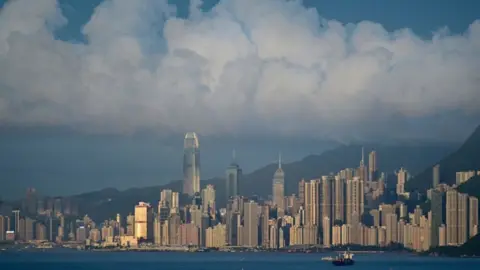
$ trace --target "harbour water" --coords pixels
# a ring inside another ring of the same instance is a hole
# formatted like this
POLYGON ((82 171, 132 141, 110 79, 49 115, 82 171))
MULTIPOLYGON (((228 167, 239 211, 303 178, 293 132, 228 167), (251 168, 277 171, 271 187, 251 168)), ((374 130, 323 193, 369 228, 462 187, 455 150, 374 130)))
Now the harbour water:
MULTIPOLYGON (((84 270, 107 270, 111 269, 120 270, 131 270, 135 269, 150 270, 158 269, 167 270, 250 270, 298 270, 339 269, 330 262, 320 260, 324 256, 331 256, 335 254, 311 254, 298 253, 294 254, 280 253, 221 253, 217 252, 201 253, 122 252, 102 252, 59 250, 50 250, 43 252, 16 252, 0 253, 0 269, 11 270, 42 269, 57 270, 84 270)), ((422 270, 426 269, 445 270, 460 269, 464 270, 471 269, 480 269, 480 259, 458 258, 423 257, 408 254, 385 253, 381 254, 355 254, 355 265, 346 267, 347 269, 392 270, 422 270)))

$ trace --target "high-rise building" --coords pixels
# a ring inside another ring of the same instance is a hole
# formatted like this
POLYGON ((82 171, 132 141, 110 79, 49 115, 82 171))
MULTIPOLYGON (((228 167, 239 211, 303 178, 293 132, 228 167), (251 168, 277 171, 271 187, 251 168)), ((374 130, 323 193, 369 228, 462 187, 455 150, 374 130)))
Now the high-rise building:
POLYGON ((353 216, 362 217, 364 210, 364 182, 357 176, 352 179, 347 181, 347 196, 346 200, 347 204, 346 209, 346 224, 353 224, 354 222, 353 216))
POLYGON ((319 217, 319 199, 320 179, 314 179, 305 183, 305 225, 309 225, 311 226, 315 225, 319 225, 320 218, 319 217))
POLYGON ((249 247, 257 247, 258 245, 258 207, 257 202, 252 201, 244 203, 244 221, 243 234, 244 238, 243 245, 249 247))
POLYGON ((460 193, 458 193, 458 210, 457 219, 458 225, 457 223, 458 232, 457 230, 458 236, 458 244, 461 244, 460 245, 464 243, 468 240, 468 194, 460 193))
POLYGON ((4 241, 5 239, 5 235, 6 229, 5 225, 6 225, 5 219, 1 214, 0 216, 0 241, 4 241))
POLYGON ((440 165, 438 164, 433 167, 433 171, 432 173, 433 177, 432 188, 436 188, 439 185, 440 181, 440 165))
POLYGON ((430 221, 431 223, 431 246, 436 248, 439 244, 439 238, 440 240, 439 231, 440 227, 442 224, 443 219, 442 200, 442 194, 440 191, 436 190, 432 190, 431 199, 430 203, 431 207, 432 217, 430 221))
POLYGON ((150 204, 143 202, 139 202, 135 207, 135 227, 134 232, 137 239, 151 240, 153 235, 153 214, 151 210, 150 204))
POLYGON ((377 158, 376 151, 371 151, 369 155, 369 181, 376 181, 378 176, 377 160, 377 158))
POLYGON ((332 191, 334 187, 334 183, 335 179, 333 176, 322 176, 321 182, 320 203, 321 205, 320 210, 321 214, 322 226, 323 227, 325 223, 325 218, 326 216, 331 223, 332 220, 332 198, 332 191))
POLYGON ((446 232, 446 241, 447 245, 454 245, 454 246, 458 244, 458 192, 453 189, 447 191, 446 194, 446 232))
POLYGON ((407 180, 408 173, 407 172, 404 168, 401 168, 397 174, 397 178, 396 193, 397 195, 401 195, 405 193, 405 184, 407 180))
POLYGON ((160 204, 161 206, 172 207, 172 190, 168 189, 164 189, 166 190, 162 190, 160 194, 160 204))
POLYGON ((200 193, 200 162, 199 141, 197 136, 195 132, 189 132, 185 134, 184 145, 184 153, 183 168, 184 176, 183 189, 183 193, 192 196, 196 193, 200 193))
POLYGON ((242 170, 235 160, 236 158, 235 154, 235 150, 234 149, 233 154, 232 162, 229 166, 226 171, 226 197, 227 201, 232 197, 239 196, 240 194, 240 183, 242 175, 242 170))
POLYGON ((284 172, 281 166, 281 155, 279 155, 278 166, 278 167, 274 174, 272 186, 273 202, 279 211, 283 211, 285 210, 284 203, 284 172))
POLYGON ((345 179, 340 176, 336 176, 335 178, 334 187, 334 200, 333 221, 339 221, 344 222, 345 220, 345 190, 346 192, 345 185, 345 179))
POLYGON ((202 200, 202 209, 204 213, 207 213, 212 211, 212 209, 214 213, 215 209, 215 190, 213 185, 209 184, 203 189, 201 194, 202 200))
POLYGON ((20 229, 20 211, 18 210, 13 210, 12 212, 14 215, 14 224, 15 238, 17 238, 19 237, 20 229))
POLYGON ((305 181, 303 178, 299 183, 298 187, 299 201, 300 205, 303 206, 305 205, 305 181))
POLYGON ((479 219, 478 212, 478 198, 472 196, 470 197, 469 198, 469 238, 473 237, 478 234, 479 219))

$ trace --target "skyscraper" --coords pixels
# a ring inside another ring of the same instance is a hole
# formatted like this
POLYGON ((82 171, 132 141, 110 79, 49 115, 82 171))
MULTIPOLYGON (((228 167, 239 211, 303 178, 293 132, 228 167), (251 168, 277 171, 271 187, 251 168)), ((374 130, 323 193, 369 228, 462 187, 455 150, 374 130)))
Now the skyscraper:
POLYGON ((139 204, 135 206, 135 219, 134 217, 135 227, 134 232, 137 239, 151 240, 153 235, 152 227, 153 223, 153 215, 151 211, 151 208, 149 204, 144 202, 139 202, 139 204))
POLYGON ((336 176, 335 178, 334 193, 334 200, 333 221, 340 221, 343 223, 345 219, 345 215, 344 211, 345 205, 345 179, 340 176, 336 176))
POLYGON ((439 230, 442 223, 443 218, 442 217, 443 213, 442 208, 442 194, 441 192, 437 190, 433 190, 432 192, 430 206, 431 204, 431 207, 432 217, 430 221, 431 223, 431 246, 436 248, 439 244, 439 230))
POLYGON ((478 225, 479 221, 478 212, 478 198, 471 196, 469 198, 469 236, 470 238, 474 236, 478 233, 478 225))
POLYGON ((202 209, 204 213, 208 213, 210 211, 215 211, 215 191, 214 186, 209 184, 203 189, 201 194, 202 200, 202 209))
POLYGON ((198 138, 195 132, 189 132, 185 134, 184 145, 184 153, 183 168, 184 176, 183 189, 183 193, 192 196, 196 193, 200 193, 200 160, 199 143, 198 138))
POLYGON ((354 177, 353 179, 347 180, 347 196, 346 200, 347 204, 346 209, 346 223, 351 225, 356 223, 354 216, 361 217, 364 211, 364 183, 360 177, 354 177))
POLYGON ((438 164, 433 167, 433 179, 432 188, 436 188, 439 185, 440 181, 440 165, 438 164))
POLYGON ((242 174, 242 171, 240 167, 235 161, 235 151, 233 151, 233 158, 232 162, 226 171, 226 196, 227 202, 232 197, 239 196, 240 194, 239 186, 242 174))
POLYGON ((281 155, 279 155, 278 166, 273 178, 273 186, 272 184, 273 193, 272 191, 273 197, 273 201, 276 206, 278 210, 284 210, 284 172, 281 167, 281 155))
POLYGON ((369 165, 368 163, 369 169, 369 181, 373 181, 377 180, 377 160, 376 151, 372 151, 369 155, 369 165))
POLYGON ((458 245, 458 232, 457 234, 458 228, 458 192, 453 189, 447 191, 446 196, 446 225, 447 229, 446 234, 446 238, 447 245, 458 245))
POLYGON ((244 240, 243 245, 249 247, 258 247, 258 225, 259 221, 258 214, 258 207, 257 202, 251 201, 244 204, 244 223, 243 232, 244 240))
POLYGON ((401 195, 405 193, 405 184, 407 180, 407 171, 403 168, 401 168, 399 172, 397 174, 397 178, 396 193, 397 195, 401 195))

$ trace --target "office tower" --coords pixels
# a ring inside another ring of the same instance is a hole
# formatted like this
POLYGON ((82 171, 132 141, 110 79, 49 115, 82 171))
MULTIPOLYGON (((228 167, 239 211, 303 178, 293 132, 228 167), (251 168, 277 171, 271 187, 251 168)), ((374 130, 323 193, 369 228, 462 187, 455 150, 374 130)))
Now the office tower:
POLYGON ((471 196, 469 198, 469 238, 473 237, 478 234, 478 225, 479 221, 478 212, 478 198, 471 196))
POLYGON ((303 206, 305 205, 305 181, 303 178, 299 183, 298 187, 299 201, 300 205, 303 206))
POLYGON ((199 143, 198 138, 195 132, 189 132, 185 134, 184 145, 184 151, 183 170, 184 174, 183 193, 192 196, 196 193, 200 193, 200 160, 199 143))
POLYGON ((14 224, 15 238, 17 239, 19 235, 20 218, 20 211, 18 210, 13 210, 12 212, 14 215, 14 224))
POLYGON ((25 239, 26 241, 30 241, 34 240, 34 222, 36 222, 32 219, 27 217, 25 220, 25 239))
POLYGON ((208 213, 213 211, 214 214, 215 210, 215 190, 213 185, 209 184, 203 189, 201 194, 202 200, 202 209, 204 213, 208 213))
POLYGON ((457 216, 458 222, 457 228, 459 229, 457 230, 458 236, 458 244, 461 244, 460 245, 464 243, 468 240, 468 208, 467 210, 468 204, 468 194, 460 193, 458 193, 458 212, 457 216))
POLYGON ((160 194, 160 204, 161 206, 170 207, 168 208, 172 207, 172 190, 168 189, 164 189, 166 190, 162 190, 160 194))
POLYGON ((322 176, 320 199, 321 208, 320 210, 321 212, 322 228, 325 223, 325 217, 327 217, 330 222, 332 219, 332 198, 333 200, 332 195, 333 186, 335 178, 332 176, 322 176))
POLYGON ((179 207, 179 193, 177 192, 172 192, 171 195, 172 195, 171 199, 171 203, 170 208, 173 209, 178 209, 179 207))
POLYGON ((162 223, 159 216, 155 216, 154 219, 153 228, 154 232, 153 234, 154 244, 157 245, 161 245, 162 236, 161 233, 161 227, 162 223))
POLYGON ((143 202, 139 202, 135 207, 134 217, 135 225, 134 231, 136 239, 151 240, 153 233, 151 226, 153 225, 153 218, 151 209, 150 204, 143 202))
POLYGON ((347 201, 346 212, 346 224, 353 224, 353 216, 362 217, 364 210, 364 189, 363 182, 360 177, 357 176, 352 179, 347 180, 347 198, 346 203, 347 201))
POLYGON ((436 188, 439 185, 440 181, 440 165, 438 164, 433 167, 433 177, 432 188, 436 188))
POLYGON ((263 205, 261 208, 261 220, 260 218, 261 225, 260 223, 261 229, 260 227, 261 235, 261 242, 263 247, 268 247, 270 246, 269 239, 270 234, 269 231, 269 215, 270 209, 268 205, 263 205))
POLYGON ((29 214, 36 214, 37 212, 37 199, 36 192, 35 188, 28 188, 26 194, 25 204, 26 212, 29 214))
POLYGON ((398 231, 398 227, 397 229, 398 224, 397 215, 393 213, 389 213, 386 217, 386 244, 388 245, 392 243, 396 243, 398 242, 397 237, 398 231))
POLYGON ((458 192, 453 189, 446 192, 446 221, 447 233, 446 231, 447 239, 447 245, 458 245, 458 232, 457 234, 458 228, 458 192))
MULTIPOLYGON (((368 179, 368 174, 367 169, 364 163, 364 149, 362 146, 362 154, 360 164, 355 173, 355 176, 360 178, 359 179, 362 181, 367 181, 368 179)), ((347 178, 347 180, 349 179, 353 179, 351 178, 347 178)))
POLYGON ((44 241, 47 240, 47 229, 45 225, 41 223, 37 223, 36 226, 36 240, 40 241, 44 241))
POLYGON ((331 246, 331 225, 330 218, 326 216, 323 219, 323 245, 326 249, 327 248, 331 246))
POLYGON ((134 236, 135 234, 135 216, 130 214, 129 214, 126 219, 126 235, 129 236, 134 236))
POLYGON ((432 190, 431 200, 430 203, 432 215, 432 217, 430 221, 431 223, 431 237, 430 235, 431 243, 431 247, 437 247, 439 243, 438 242, 440 238, 439 237, 439 229, 442 224, 443 219, 442 200, 442 194, 440 191, 436 190, 432 190))
POLYGON ((421 217, 423 216, 423 211, 422 209, 418 204, 414 210, 413 219, 412 224, 415 225, 419 226, 420 224, 421 217))
POLYGON ((227 201, 232 197, 239 196, 240 194, 240 183, 242 175, 242 171, 239 165, 236 163, 235 158, 235 151, 233 151, 233 158, 232 162, 226 171, 226 197, 227 201))
POLYGON ((345 220, 345 210, 344 212, 345 206, 345 179, 340 176, 336 176, 335 178, 334 187, 334 203, 333 220, 336 221, 340 221, 343 223, 345 220))
POLYGON ((244 225, 243 229, 244 239, 243 245, 249 247, 258 247, 258 207, 257 202, 251 201, 244 203, 244 225))
POLYGON ((315 179, 305 183, 305 225, 318 225, 319 219, 319 196, 320 180, 315 179))
POLYGON ((376 181, 378 176, 377 170, 377 158, 376 151, 371 151, 369 155, 369 181, 376 181))
POLYGON ((5 241, 6 224, 5 219, 1 214, 0 216, 0 241, 5 241))
POLYGON ((407 171, 403 168, 401 168, 397 174, 397 178, 396 193, 397 195, 401 195, 405 193, 405 184, 407 180, 407 171))
POLYGON ((278 167, 274 174, 272 186, 273 202, 275 206, 276 206, 278 210, 283 212, 285 210, 284 203, 284 172, 281 167, 281 155, 279 155, 278 166, 278 167))
POLYGON ((380 226, 387 226, 387 218, 389 214, 392 214, 396 212, 395 209, 394 205, 386 204, 381 204, 379 207, 380 212, 381 216, 380 222, 380 226))

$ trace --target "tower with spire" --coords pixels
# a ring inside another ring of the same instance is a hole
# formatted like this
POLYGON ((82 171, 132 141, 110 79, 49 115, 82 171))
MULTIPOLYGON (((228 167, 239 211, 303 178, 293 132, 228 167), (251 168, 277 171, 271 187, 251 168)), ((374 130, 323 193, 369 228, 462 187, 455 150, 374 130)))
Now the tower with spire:
POLYGON ((278 162, 278 167, 274 174, 272 186, 273 203, 277 208, 278 213, 284 213, 285 208, 284 205, 284 198, 285 194, 284 187, 284 172, 282 168, 281 153, 279 153, 278 162))
POLYGON ((226 201, 228 202, 229 199, 240 195, 240 183, 242 176, 242 170, 238 164, 236 162, 236 152, 234 148, 232 151, 232 160, 231 164, 227 167, 226 174, 226 201))

